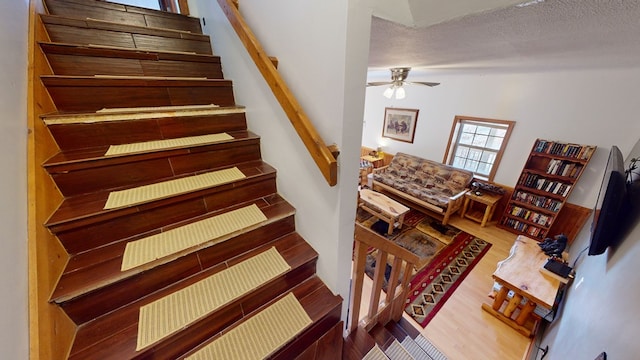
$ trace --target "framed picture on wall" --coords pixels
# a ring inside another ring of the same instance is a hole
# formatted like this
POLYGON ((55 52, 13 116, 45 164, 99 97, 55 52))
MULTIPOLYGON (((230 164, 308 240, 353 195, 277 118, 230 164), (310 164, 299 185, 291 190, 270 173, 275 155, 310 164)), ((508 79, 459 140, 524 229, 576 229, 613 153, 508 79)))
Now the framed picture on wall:
POLYGON ((385 110, 385 114, 383 124, 382 136, 396 140, 411 143, 413 144, 419 109, 409 109, 391 108, 387 107, 385 110))

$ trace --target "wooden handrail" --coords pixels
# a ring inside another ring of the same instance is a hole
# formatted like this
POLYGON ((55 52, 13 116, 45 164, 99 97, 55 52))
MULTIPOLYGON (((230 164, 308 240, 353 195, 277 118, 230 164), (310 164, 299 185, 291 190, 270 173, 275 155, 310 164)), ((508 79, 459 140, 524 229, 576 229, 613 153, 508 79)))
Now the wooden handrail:
POLYGON ((280 104, 321 172, 330 186, 337 185, 337 162, 331 151, 321 138, 308 117, 278 72, 276 68, 238 11, 236 0, 217 0, 220 6, 231 24, 280 104))
POLYGON ((398 321, 403 314, 406 296, 410 290, 409 283, 413 269, 420 260, 418 256, 357 223, 354 235, 355 244, 352 274, 352 284, 349 308, 348 331, 352 333, 359 325, 368 331, 378 322, 384 325, 391 320, 398 321), (370 248, 377 249, 376 265, 383 264, 385 265, 375 267, 368 314, 362 321, 359 320, 360 306, 362 298, 362 290, 364 281, 367 252, 370 248), (381 307, 380 298, 388 256, 393 256, 394 260, 388 282, 385 299, 381 307), (402 278, 399 285, 393 287, 400 279, 402 274, 402 278))

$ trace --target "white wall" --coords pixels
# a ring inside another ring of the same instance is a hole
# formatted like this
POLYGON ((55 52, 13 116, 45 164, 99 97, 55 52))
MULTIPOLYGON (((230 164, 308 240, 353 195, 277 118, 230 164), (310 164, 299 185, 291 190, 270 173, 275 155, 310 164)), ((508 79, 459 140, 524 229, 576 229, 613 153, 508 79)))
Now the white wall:
POLYGON ((545 359, 592 359, 605 350, 609 359, 637 359, 640 352, 640 344, 637 340, 637 335, 640 331, 640 312, 637 307, 640 302, 640 285, 636 279, 640 270, 640 217, 638 216, 640 200, 637 192, 640 187, 636 186, 634 221, 628 233, 619 245, 609 248, 604 254, 596 256, 577 255, 589 245, 589 231, 586 227, 572 248, 570 262, 576 264, 576 278, 569 288, 555 320, 548 326, 541 341, 542 347, 549 346, 549 351, 545 359))
MULTIPOLYGON (((371 147, 383 146, 383 150, 392 153, 405 152, 439 161, 443 160, 454 116, 463 115, 517 121, 495 178, 496 182, 510 186, 514 186, 536 138, 541 138, 586 144, 597 145, 598 149, 569 198, 571 203, 590 208, 594 205, 601 177, 610 147, 615 144, 625 153, 629 151, 640 135, 640 121, 635 117, 640 111, 640 102, 636 100, 637 87, 640 82, 640 68, 631 69, 509 74, 452 74, 445 72, 434 72, 427 75, 410 73, 410 80, 441 82, 439 86, 431 88, 424 86, 407 86, 407 98, 400 100, 389 100, 382 96, 385 86, 367 88, 363 134, 363 145, 371 147), (412 108, 419 109, 415 139, 413 145, 381 137, 385 107, 412 108)), ((367 79, 373 82, 386 79, 379 77, 367 79)))
POLYGON ((343 315, 345 314, 349 288, 350 264, 357 193, 357 174, 364 100, 364 88, 369 38, 370 14, 362 10, 367 0, 335 0, 308 2, 243 0, 241 4, 242 13, 269 55, 279 58, 278 69, 327 144, 336 143, 342 151, 338 161, 338 186, 329 187, 239 40, 221 12, 217 3, 206 0, 192 0, 189 4, 192 15, 206 20, 205 32, 212 35, 214 53, 222 56, 223 70, 226 78, 233 80, 237 104, 246 106, 249 129, 261 136, 262 158, 278 170, 277 183, 279 193, 296 208, 296 229, 319 253, 318 274, 333 291, 344 296, 343 315))
POLYGON ((27 204, 26 147, 27 131, 26 108, 28 0, 0 1, 0 46, 4 49, 0 58, 0 113, 0 168, 2 172, 0 184, 0 229, 2 229, 2 248, 0 252, 0 288, 4 292, 0 299, 0 351, 2 359, 28 359, 28 288, 27 265, 27 204))

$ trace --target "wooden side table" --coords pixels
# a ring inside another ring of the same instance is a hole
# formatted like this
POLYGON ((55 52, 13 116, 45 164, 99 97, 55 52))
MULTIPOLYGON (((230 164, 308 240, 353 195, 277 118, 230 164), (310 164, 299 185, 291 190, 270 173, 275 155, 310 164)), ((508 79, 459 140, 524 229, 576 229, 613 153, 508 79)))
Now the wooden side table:
POLYGON ((491 305, 483 303, 481 308, 526 336, 533 336, 540 318, 533 312, 538 305, 547 310, 553 309, 558 292, 561 286, 560 280, 544 275, 538 270, 547 262, 547 257, 539 247, 536 240, 522 236, 517 236, 508 258, 498 263, 497 269, 493 275, 494 280, 501 286, 491 305), (510 292, 513 294, 511 299, 507 299, 510 292))
POLYGON ((481 227, 485 227, 488 221, 490 221, 495 210, 496 205, 503 196, 499 194, 487 193, 482 193, 482 195, 477 195, 472 191, 468 191, 465 195, 465 200, 460 217, 465 217, 480 223, 481 227), (474 204, 477 203, 481 206, 484 205, 484 212, 474 209, 474 204))
POLYGON ((388 235, 392 234, 395 222, 398 222, 401 229, 405 214, 411 209, 391 199, 385 195, 369 189, 360 189, 359 207, 376 217, 388 223, 388 235))

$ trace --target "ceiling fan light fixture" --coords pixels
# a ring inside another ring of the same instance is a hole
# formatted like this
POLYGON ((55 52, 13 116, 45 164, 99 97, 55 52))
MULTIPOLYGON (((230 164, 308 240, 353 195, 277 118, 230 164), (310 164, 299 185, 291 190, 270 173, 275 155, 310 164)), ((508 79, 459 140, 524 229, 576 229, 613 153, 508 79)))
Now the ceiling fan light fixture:
POLYGON ((391 68, 391 81, 383 82, 367 82, 367 87, 372 86, 380 86, 389 85, 391 86, 384 90, 383 95, 386 99, 391 99, 395 97, 395 99, 404 99, 406 96, 406 92, 404 88, 404 84, 419 85, 423 85, 431 87, 439 85, 439 83, 431 82, 417 82, 405 81, 411 68, 407 67, 401 68, 391 68))
POLYGON ((383 92, 383 96, 384 96, 389 99, 391 99, 394 94, 395 91, 394 87, 396 87, 392 85, 392 86, 388 88, 383 92))

